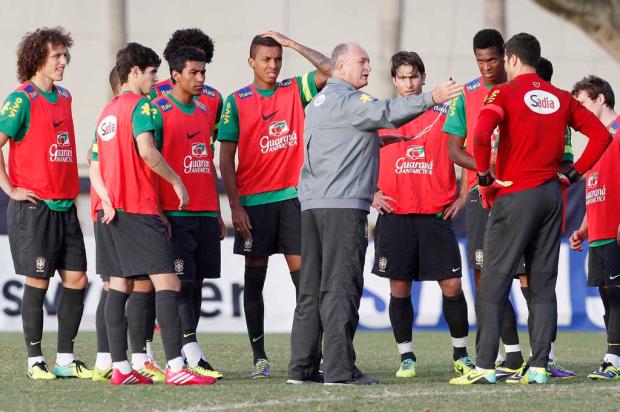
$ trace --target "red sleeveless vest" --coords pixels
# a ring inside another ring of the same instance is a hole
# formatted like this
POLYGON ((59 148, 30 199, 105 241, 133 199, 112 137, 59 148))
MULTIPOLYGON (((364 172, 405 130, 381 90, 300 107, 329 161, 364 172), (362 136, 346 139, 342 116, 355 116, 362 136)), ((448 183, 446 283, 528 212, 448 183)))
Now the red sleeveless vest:
POLYGON ((30 103, 30 121, 29 128, 25 136, 19 142, 9 139, 9 177, 13 185, 31 190, 42 199, 75 199, 79 192, 79 180, 77 167, 75 141, 71 107, 72 98, 67 90, 55 85, 58 95, 58 99, 56 104, 51 103, 42 96, 31 82, 26 81, 16 89, 25 93, 30 103))
POLYGON ((252 85, 234 92, 234 99, 238 110, 239 126, 237 182, 240 196, 250 195, 297 186, 301 168, 303 163, 303 134, 305 114, 296 80, 292 78, 278 83, 275 93, 270 97, 262 97, 252 85))
POLYGON ((396 199, 393 214, 435 214, 443 211, 445 207, 454 201, 457 195, 457 189, 454 165, 448 158, 448 140, 446 134, 442 131, 449 105, 437 105, 417 118, 396 130, 383 129, 379 131, 379 135, 396 135, 415 138, 410 141, 402 141, 382 147, 380 154, 380 163, 378 187, 387 195, 396 199))
POLYGON ((158 200, 154 186, 154 178, 153 173, 139 155, 132 129, 132 114, 136 106, 143 96, 130 93, 124 93, 111 101, 104 109, 97 123, 97 138, 99 162, 102 177, 109 194, 113 207, 129 213, 153 215, 159 214, 158 205, 158 200))
POLYGON ((613 138, 612 142, 595 165, 586 175, 586 207, 589 241, 616 238, 618 226, 620 222, 620 125, 620 117, 619 115, 609 128, 613 138))
MULTIPOLYGON (((211 131, 213 127, 211 112, 201 103, 196 100, 194 114, 186 114, 167 96, 155 98, 154 102, 160 109, 163 120, 163 146, 161 152, 170 166, 181 178, 189 193, 190 202, 186 210, 193 211, 219 211, 218 196, 216 184, 216 173, 213 162, 213 154, 210 143, 211 131)), ((178 209, 179 200, 171 185, 163 179, 158 179, 160 204, 163 211, 173 211, 178 209)))

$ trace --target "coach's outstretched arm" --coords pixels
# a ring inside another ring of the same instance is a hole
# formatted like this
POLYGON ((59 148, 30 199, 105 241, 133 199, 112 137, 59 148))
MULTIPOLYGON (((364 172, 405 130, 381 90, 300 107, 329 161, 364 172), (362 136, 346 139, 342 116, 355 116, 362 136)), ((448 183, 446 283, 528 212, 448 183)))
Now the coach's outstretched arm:
POLYGON ((331 75, 330 64, 330 60, 328 57, 317 51, 301 44, 287 37, 280 33, 273 31, 268 31, 261 34, 264 37, 271 37, 283 47, 287 47, 296 51, 310 62, 317 69, 314 73, 314 79, 317 90, 321 90, 325 85, 327 80, 331 75))

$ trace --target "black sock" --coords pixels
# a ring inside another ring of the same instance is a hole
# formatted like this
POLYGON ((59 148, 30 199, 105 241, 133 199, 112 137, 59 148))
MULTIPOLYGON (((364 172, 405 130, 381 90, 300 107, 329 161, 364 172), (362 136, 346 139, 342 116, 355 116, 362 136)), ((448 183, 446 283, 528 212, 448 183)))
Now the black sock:
MULTIPOLYGON (((452 297, 443 296, 443 312, 450 331, 450 336, 453 338, 463 338, 468 336, 469 328, 467 302, 463 293, 463 291, 456 296, 452 297)), ((467 347, 453 347, 453 359, 456 360, 468 356, 467 347)))
POLYGON ((290 273, 292 282, 293 282, 295 289, 296 299, 296 301, 299 295, 299 284, 300 274, 300 270, 295 271, 291 272, 290 273))
POLYGON ((47 289, 36 288, 29 285, 25 285, 22 301, 21 311, 22 313, 22 321, 25 341, 27 349, 28 357, 34 357, 43 356, 41 345, 43 326, 43 303, 47 289))
POLYGON ((179 313, 181 321, 182 339, 182 346, 193 342, 197 342, 196 336, 194 307, 193 307, 192 303, 194 287, 192 282, 182 281, 181 284, 181 289, 179 301, 179 313))
POLYGON ((520 287, 521 291, 525 299, 526 303, 529 309, 531 297, 531 293, 529 287, 520 287))
MULTIPOLYGON (((390 295, 389 308, 389 314, 390 322, 392 326, 393 332, 397 345, 409 342, 412 342, 412 332, 414 313, 411 297, 400 298, 390 295)), ((410 352, 400 353, 401 361, 408 359, 416 360, 415 354, 411 350, 410 352)))
POLYGON ((151 291, 146 293, 146 300, 147 298, 146 306, 146 325, 145 323, 146 330, 145 334, 146 342, 152 342, 154 334, 156 320, 155 299, 155 291, 151 291))
MULTIPOLYGON (((516 322, 516 315, 511 301, 507 299, 504 311, 501 334, 501 338, 504 345, 519 345, 519 339, 516 322)), ((505 366, 511 369, 517 369, 522 365, 523 359, 521 351, 516 352, 506 352, 505 366)))
POLYGON ((264 305, 262 293, 266 277, 267 267, 252 267, 246 266, 244 277, 245 284, 244 289, 244 309, 249 338, 253 353, 254 363, 259 359, 267 359, 264 346, 264 305))
POLYGON ((71 289, 63 286, 62 293, 58 309, 58 336, 57 349, 58 353, 73 353, 74 349, 74 340, 77 335, 84 310, 84 301, 85 289, 71 289))
POLYGON ((107 330, 105 322, 105 307, 108 291, 102 289, 99 302, 96 311, 96 325, 97 347, 97 353, 109 353, 110 351, 107 335, 107 330))
POLYGON ((127 320, 129 341, 132 353, 146 353, 147 312, 149 297, 150 292, 141 292, 133 291, 129 296, 126 305, 126 316, 127 320))
POLYGON ((607 296, 605 287, 601 286, 599 288, 599 292, 604 308, 604 323, 607 331, 609 328, 610 307, 607 296))
POLYGON ((129 295, 116 290, 110 289, 106 300, 105 309, 105 317, 107 333, 111 357, 113 362, 120 362, 128 360, 126 351, 127 345, 127 319, 125 315, 125 308, 129 295))
POLYGON ((156 292, 156 302, 156 309, 157 321, 160 327, 160 332, 164 349, 165 356, 167 361, 174 359, 181 356, 181 322, 179 314, 179 293, 172 290, 164 290, 156 292))
POLYGON ((620 287, 613 286, 609 286, 605 288, 610 311, 609 316, 607 332, 608 349, 607 352, 620 357, 620 287))
POLYGON ((203 281, 198 284, 194 284, 193 289, 192 296, 192 300, 191 304, 193 309, 195 325, 194 323, 194 330, 197 330, 197 327, 200 321, 201 316, 202 298, 202 291, 203 281))

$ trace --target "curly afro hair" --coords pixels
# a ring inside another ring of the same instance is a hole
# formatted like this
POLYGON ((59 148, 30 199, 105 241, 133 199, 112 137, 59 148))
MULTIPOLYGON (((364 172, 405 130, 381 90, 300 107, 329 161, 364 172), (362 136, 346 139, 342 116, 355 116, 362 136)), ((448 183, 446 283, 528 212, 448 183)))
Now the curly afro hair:
POLYGON ((185 46, 198 48, 203 52, 206 58, 206 64, 211 63, 214 51, 214 43, 212 39, 201 30, 197 28, 193 28, 189 29, 184 29, 175 31, 165 47, 163 54, 165 60, 169 61, 174 51, 179 48, 185 46))
MULTIPOLYGON (((40 68, 42 68, 48 58, 49 48, 48 44, 65 46, 68 50, 73 44, 73 40, 70 34, 62 27, 58 26, 53 28, 46 27, 38 29, 33 32, 26 33, 19 43, 17 53, 17 77, 20 82, 25 82, 32 78, 40 68)), ((71 56, 67 53, 67 64, 71 56)))

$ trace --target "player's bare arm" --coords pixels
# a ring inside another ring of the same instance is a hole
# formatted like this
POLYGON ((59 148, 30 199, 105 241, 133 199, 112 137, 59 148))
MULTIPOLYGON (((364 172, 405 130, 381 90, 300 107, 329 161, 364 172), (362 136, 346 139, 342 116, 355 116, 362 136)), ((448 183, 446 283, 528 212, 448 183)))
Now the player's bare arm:
POLYGON ((12 199, 18 201, 28 201, 34 203, 41 199, 32 191, 24 188, 13 186, 7 174, 5 164, 4 155, 2 152, 2 148, 7 142, 9 138, 6 134, 0 132, 0 186, 5 193, 12 199))
POLYGON ((89 164, 89 177, 93 188, 101 200, 103 208, 103 215, 101 221, 104 224, 110 224, 114 219, 116 214, 116 210, 110 199, 109 194, 101 175, 99 160, 94 160, 91 155, 91 160, 89 164))
POLYGON ((246 239, 252 238, 250 231, 252 227, 249 217, 247 213, 240 203, 236 179, 235 160, 235 156, 237 148, 237 144, 233 142, 222 141, 220 148, 220 171, 230 205, 233 225, 241 234, 246 239))
POLYGON ((309 61, 317 69, 314 73, 315 84, 318 90, 321 90, 324 86, 327 80, 331 76, 330 63, 330 59, 322 53, 303 45, 275 31, 267 31, 267 32, 260 34, 265 37, 270 37, 277 41, 281 46, 290 48, 296 51, 309 61))
POLYGON ((136 137, 138 151, 140 156, 154 172, 171 184, 179 199, 179 210, 184 209, 189 203, 189 195, 180 177, 174 172, 163 158, 161 154, 156 148, 153 142, 153 135, 149 132, 145 132, 136 137))
POLYGON ((469 155, 464 148, 465 138, 463 137, 451 134, 447 134, 449 135, 448 146, 448 151, 449 159, 454 163, 465 169, 474 170, 476 169, 475 161, 473 156, 469 155))
MULTIPOLYGON (((583 251, 583 242, 588 236, 587 213, 584 216, 582 223, 579 229, 573 232, 569 239, 569 244, 572 250, 583 251)), ((620 226, 619 228, 619 234, 620 232, 620 226)))

